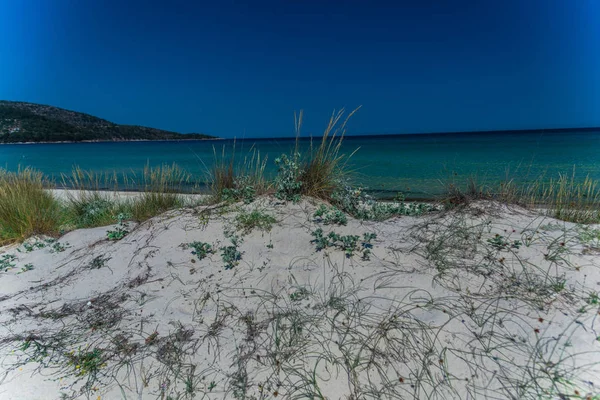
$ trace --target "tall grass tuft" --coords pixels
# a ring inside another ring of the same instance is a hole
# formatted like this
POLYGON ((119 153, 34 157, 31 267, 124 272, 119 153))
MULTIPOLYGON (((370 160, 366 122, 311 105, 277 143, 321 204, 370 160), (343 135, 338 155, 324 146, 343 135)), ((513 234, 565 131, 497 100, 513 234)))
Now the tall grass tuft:
POLYGON ((465 185, 461 186, 452 181, 446 184, 446 193, 442 197, 441 201, 450 207, 467 204, 472 201, 481 200, 493 200, 508 204, 516 204, 526 207, 538 209, 550 216, 565 221, 580 223, 600 223, 600 182, 587 176, 582 180, 576 176, 574 168, 572 174, 559 174, 557 178, 548 179, 543 176, 529 181, 517 182, 513 179, 507 179, 501 182, 483 183, 475 177, 470 177, 465 185))
POLYGON ((212 195, 218 200, 220 200, 225 190, 234 188, 236 178, 234 169, 235 155, 236 155, 235 148, 235 141, 232 147, 231 154, 228 152, 225 145, 223 145, 221 153, 219 154, 213 145, 213 152, 214 156, 212 168, 209 171, 209 183, 212 195))
POLYGON ((169 210, 181 207, 185 204, 184 198, 180 193, 182 187, 189 183, 190 179, 190 175, 178 166, 174 164, 170 166, 164 165, 157 167, 152 167, 146 165, 141 176, 140 182, 136 186, 143 191, 140 195, 131 200, 129 204, 132 217, 138 221, 143 221, 169 210))
POLYGON ((547 210, 550 215, 558 219, 580 223, 600 223, 600 193, 598 181, 592 179, 588 176, 582 181, 576 179, 574 170, 571 176, 561 174, 557 180, 551 180, 546 184, 541 184, 538 191, 540 200, 535 200, 540 203, 547 205, 547 210))
POLYGON ((58 233, 61 222, 61 207, 57 200, 53 197, 52 193, 44 189, 46 184, 42 174, 32 169, 26 168, 15 173, 0 170, 0 242, 5 243, 22 240, 34 234, 42 234, 53 235, 58 233))
MULTIPOLYGON (((302 164, 300 178, 302 195, 328 200, 336 190, 340 189, 348 178, 350 173, 347 167, 348 160, 358 149, 348 156, 340 152, 346 131, 347 122, 360 108, 356 108, 343 119, 345 112, 344 108, 337 112, 333 111, 319 144, 315 147, 311 138, 309 154, 302 164)), ((296 120, 297 138, 299 138, 299 133, 302 121, 302 112, 296 120)))
POLYGON ((224 145, 220 153, 213 147, 214 158, 212 167, 208 172, 208 179, 213 201, 217 202, 227 200, 237 201, 242 200, 249 202, 253 200, 256 195, 260 195, 268 192, 270 188, 270 183, 265 176, 265 170, 267 163, 267 157, 261 157, 260 152, 254 147, 251 148, 241 161, 236 163, 237 150, 235 140, 230 150, 224 145))

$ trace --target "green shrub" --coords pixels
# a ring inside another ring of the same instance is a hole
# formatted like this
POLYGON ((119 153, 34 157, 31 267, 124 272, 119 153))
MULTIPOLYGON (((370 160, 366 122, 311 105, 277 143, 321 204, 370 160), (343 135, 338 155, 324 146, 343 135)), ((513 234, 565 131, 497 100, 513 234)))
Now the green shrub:
POLYGON ((256 198, 256 188, 252 184, 250 177, 246 176, 235 178, 235 180, 232 188, 223 188, 221 195, 221 200, 228 202, 235 202, 242 201, 246 204, 252 203, 256 198))
POLYGON ((275 160, 275 162, 278 167, 278 172, 274 182, 275 186, 275 195, 278 199, 287 201, 298 202, 302 193, 302 183, 300 180, 300 176, 302 173, 298 160, 300 156, 300 153, 295 153, 291 158, 284 154, 275 160))

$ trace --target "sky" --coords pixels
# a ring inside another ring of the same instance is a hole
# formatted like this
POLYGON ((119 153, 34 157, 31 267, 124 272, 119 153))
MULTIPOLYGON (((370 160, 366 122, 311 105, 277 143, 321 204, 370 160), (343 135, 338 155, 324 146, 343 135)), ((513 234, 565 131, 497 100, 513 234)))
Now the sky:
POLYGON ((273 1, 161 1, 0 0, 0 99, 42 103, 87 113, 118 123, 142 125, 181 132, 199 132, 225 137, 280 137, 294 134, 294 111, 304 109, 304 134, 319 134, 333 109, 362 107, 349 123, 349 134, 409 133, 600 126, 600 0, 488 0, 351 1, 305 0, 273 1))

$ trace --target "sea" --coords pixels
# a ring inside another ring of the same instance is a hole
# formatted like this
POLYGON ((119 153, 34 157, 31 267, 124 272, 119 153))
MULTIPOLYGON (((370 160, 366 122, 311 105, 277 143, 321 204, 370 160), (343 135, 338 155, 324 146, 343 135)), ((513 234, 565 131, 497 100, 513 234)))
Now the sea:
MULTIPOLYGON (((591 178, 600 179, 600 131, 575 131, 554 132, 486 132, 431 134, 345 136, 340 151, 347 156, 347 167, 351 172, 352 184, 361 186, 380 197, 392 197, 401 191, 411 198, 430 198, 443 192, 446 184, 451 181, 460 186, 472 177, 485 184, 510 179, 521 182, 539 179, 557 178, 560 174, 575 175, 577 179, 591 178)), ((215 154, 235 154, 236 164, 256 150, 267 160, 266 174, 271 176, 276 173, 275 159, 282 154, 289 154, 295 147, 295 138, 275 138, 271 139, 248 139, 181 141, 20 144, 0 145, 0 167, 14 171, 28 166, 40 171, 61 185, 61 174, 69 174, 75 166, 94 172, 115 172, 119 175, 139 175, 146 165, 155 166, 176 164, 192 175, 193 181, 200 188, 205 187, 208 172, 215 161, 215 154)), ((301 138, 298 151, 303 155, 310 154, 311 138, 301 138)), ((312 146, 318 145, 318 139, 313 139, 312 146)))

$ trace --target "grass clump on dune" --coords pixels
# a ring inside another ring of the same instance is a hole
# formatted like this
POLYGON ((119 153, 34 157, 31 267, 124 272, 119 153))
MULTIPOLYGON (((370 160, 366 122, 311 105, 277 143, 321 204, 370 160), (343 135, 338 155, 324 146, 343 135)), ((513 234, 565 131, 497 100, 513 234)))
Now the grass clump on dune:
POLYGON ((302 195, 325 200, 331 200, 334 193, 342 188, 349 175, 347 161, 351 157, 341 153, 341 147, 346 131, 346 123, 358 109, 353 111, 342 121, 345 111, 343 109, 332 114, 319 144, 315 146, 311 138, 309 150, 307 156, 302 156, 299 145, 300 133, 302 123, 303 113, 301 112, 295 117, 296 137, 296 145, 290 155, 284 154, 275 160, 278 167, 278 173, 275 179, 275 196, 282 200, 297 202, 302 195))
POLYGON ((141 193, 133 198, 127 200, 119 199, 102 189, 111 188, 116 191, 118 187, 118 178, 116 174, 99 174, 75 168, 70 176, 63 176, 63 185, 78 190, 68 193, 66 211, 68 224, 79 228, 112 225, 119 215, 130 215, 135 221, 143 221, 172 209, 183 207, 185 203, 184 198, 180 193, 182 189, 190 180, 190 175, 176 165, 152 167, 146 165, 139 179, 134 174, 133 178, 124 178, 125 186, 140 189, 141 193))
POLYGON ((175 164, 171 166, 165 165, 153 168, 148 165, 145 167, 141 179, 142 194, 129 202, 130 210, 133 219, 139 221, 143 221, 160 214, 166 211, 184 206, 184 197, 179 193, 180 189, 185 183, 189 182, 190 176, 175 164))
POLYGON ((309 155, 303 163, 300 178, 302 193, 304 195, 316 198, 329 200, 334 192, 340 189, 345 181, 348 179, 350 173, 347 167, 347 162, 353 153, 347 156, 340 152, 346 130, 347 121, 359 110, 356 109, 350 113, 342 120, 345 113, 344 108, 338 112, 333 113, 325 130, 318 146, 314 148, 311 140, 309 155))
POLYGON ((62 217, 61 206, 50 193, 44 190, 45 181, 42 174, 31 169, 27 168, 14 173, 0 170, 0 242, 4 243, 22 240, 35 234, 54 235, 58 233, 62 217))
POLYGON ((270 231, 272 227, 277 221, 273 216, 263 211, 259 210, 255 210, 251 211, 243 211, 238 214, 235 219, 237 229, 242 231, 245 233, 249 233, 256 228, 262 231, 270 231))
POLYGON ((453 182, 446 183, 446 193, 440 201, 448 207, 462 206, 476 200, 493 200, 508 204, 515 204, 527 207, 540 209, 544 214, 561 220, 578 223, 600 223, 600 186, 598 181, 587 176, 582 180, 576 177, 574 169, 572 174, 559 174, 557 178, 546 179, 542 176, 528 182, 518 183, 512 179, 488 184, 481 182, 475 177, 470 177, 463 188, 453 182))
POLYGON ((214 160, 212 168, 208 172, 208 177, 211 194, 213 202, 218 202, 222 201, 233 202, 243 201, 246 204, 252 203, 258 195, 266 194, 270 188, 270 184, 264 174, 267 163, 267 158, 261 158, 260 152, 253 147, 246 156, 240 162, 236 164, 236 146, 235 141, 230 151, 224 145, 220 154, 214 149, 214 160))
POLYGON ((66 225, 78 228, 82 228, 102 226, 113 224, 116 217, 122 211, 123 205, 119 204, 109 193, 102 190, 108 188, 117 189, 117 178, 116 174, 105 174, 82 170, 80 167, 74 167, 71 174, 62 176, 63 186, 74 188, 76 191, 68 191, 67 195, 65 211, 66 219, 66 225))

